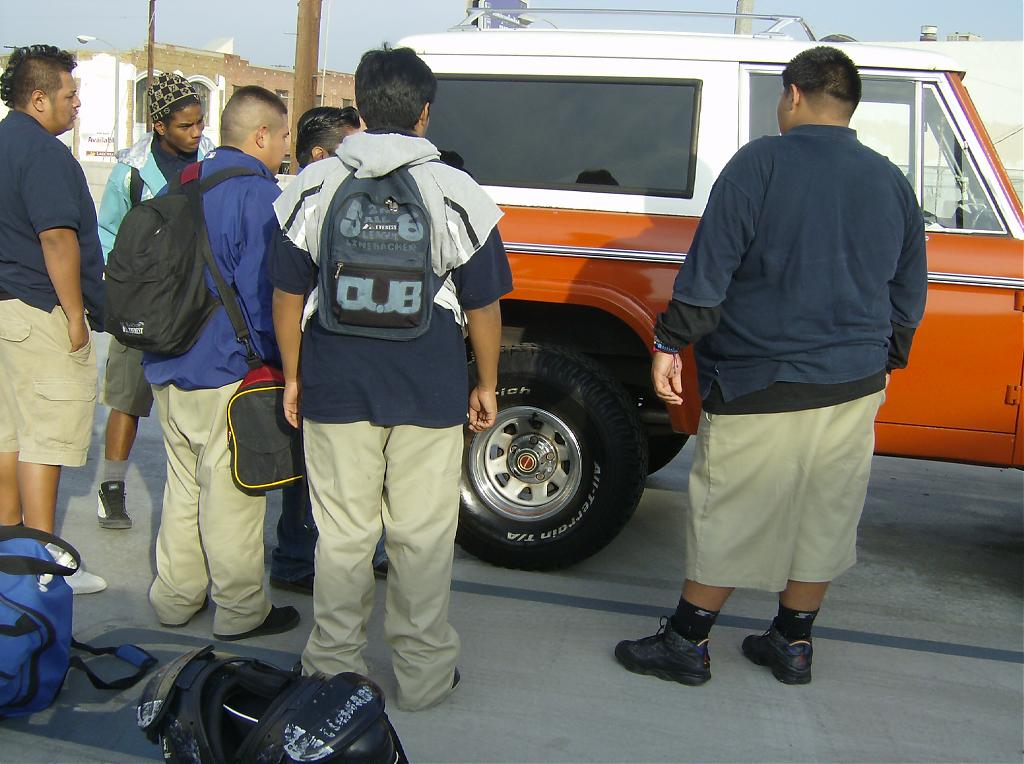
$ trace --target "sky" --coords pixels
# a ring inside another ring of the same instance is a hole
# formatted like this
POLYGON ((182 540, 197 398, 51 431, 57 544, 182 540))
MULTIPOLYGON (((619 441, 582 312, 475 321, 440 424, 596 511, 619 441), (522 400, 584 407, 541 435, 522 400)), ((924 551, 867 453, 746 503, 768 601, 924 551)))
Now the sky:
MULTIPOLYGON (((755 12, 803 15, 818 38, 834 33, 844 33, 863 41, 917 41, 922 24, 939 26, 939 40, 954 32, 973 32, 988 40, 1021 40, 1024 33, 1024 3, 1018 0, 755 0, 755 12)), ((291 67, 294 59, 297 2, 293 0, 156 0, 156 41, 202 48, 213 39, 234 37, 234 51, 254 64, 291 67)), ((69 49, 81 48, 75 35, 92 35, 120 49, 142 46, 146 40, 148 0, 0 0, 0 45, 13 46, 42 42, 69 49)), ((339 71, 352 72, 362 52, 407 35, 444 31, 463 19, 467 0, 323 0, 320 64, 339 71)), ((709 11, 733 11, 737 4, 732 0, 532 0, 531 7, 686 9, 709 11)), ((731 24, 720 22, 715 26, 701 26, 695 31, 731 31, 731 24)), ((579 26, 579 22, 566 15, 555 21, 560 26, 579 26)), ((622 19, 605 17, 599 21, 606 26, 623 25, 622 19)), ((685 29, 678 22, 656 21, 665 29, 685 29)), ((108 46, 98 41, 90 44, 104 50, 108 46)))

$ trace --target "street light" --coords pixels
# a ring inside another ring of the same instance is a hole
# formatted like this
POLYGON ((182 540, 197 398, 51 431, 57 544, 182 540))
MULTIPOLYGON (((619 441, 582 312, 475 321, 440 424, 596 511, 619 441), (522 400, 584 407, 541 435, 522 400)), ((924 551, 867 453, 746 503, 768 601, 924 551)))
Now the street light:
POLYGON ((85 45, 91 42, 99 42, 108 46, 113 50, 114 66, 114 117, 112 133, 113 145, 114 152, 116 153, 119 147, 118 136, 118 124, 120 117, 120 80, 119 51, 116 46, 101 38, 89 35, 77 35, 76 39, 80 44, 85 45))

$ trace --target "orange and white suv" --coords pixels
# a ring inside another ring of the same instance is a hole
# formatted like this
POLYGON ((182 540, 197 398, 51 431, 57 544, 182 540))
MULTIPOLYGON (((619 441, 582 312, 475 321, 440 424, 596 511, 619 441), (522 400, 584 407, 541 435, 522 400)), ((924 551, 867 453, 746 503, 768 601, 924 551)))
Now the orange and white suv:
MULTIPOLYGON (((470 552, 500 565, 531 568, 559 567, 587 557, 610 541, 634 512, 648 474, 671 460, 697 426, 700 407, 692 356, 684 360, 690 377, 682 405, 665 408, 654 395, 648 378, 654 317, 664 309, 716 176, 736 150, 751 139, 777 131, 775 112, 784 64, 816 42, 787 39, 779 30, 800 27, 799 19, 770 16, 771 30, 750 36, 628 31, 566 31, 533 25, 519 30, 457 30, 402 40, 421 54, 440 79, 428 137, 483 185, 507 213, 499 226, 512 264, 516 289, 502 302, 506 333, 500 372, 498 425, 487 433, 467 438, 459 541, 470 552)), ((837 44, 861 67, 864 96, 852 123, 860 139, 902 168, 917 192, 927 223, 929 291, 926 315, 915 337, 909 368, 895 374, 877 421, 877 453, 1007 466, 1024 464, 1024 424, 1021 401, 1024 334, 1024 213, 963 83, 963 74, 953 60, 927 52, 849 42, 837 44)), ((537 18, 501 10, 505 20, 537 18)))

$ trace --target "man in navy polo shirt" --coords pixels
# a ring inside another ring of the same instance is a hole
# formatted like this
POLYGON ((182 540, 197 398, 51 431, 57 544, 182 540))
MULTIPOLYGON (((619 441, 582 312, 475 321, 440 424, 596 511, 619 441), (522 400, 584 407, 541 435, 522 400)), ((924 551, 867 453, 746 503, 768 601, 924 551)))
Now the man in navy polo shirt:
POLYGON ((900 168, 860 143, 849 125, 862 93, 857 66, 840 50, 822 45, 797 54, 784 69, 777 113, 781 135, 753 140, 730 160, 715 185, 667 309, 656 322, 652 382, 665 403, 681 403, 680 348, 694 343, 703 405, 690 479, 685 581, 677 609, 654 636, 619 643, 614 654, 628 670, 691 685, 711 679, 708 635, 720 610, 736 586, 779 592, 778 614, 765 634, 747 636, 741 650, 752 663, 768 667, 783 684, 811 682, 811 628, 830 582, 856 562, 856 530, 865 500, 874 442, 873 424, 892 370, 906 367, 914 329, 923 316, 927 283, 923 218, 912 188, 900 168))
MULTIPOLYGON (((20 524, 52 533, 61 466, 82 466, 86 461, 96 397, 97 368, 89 329, 102 330, 103 268, 95 209, 82 168, 57 136, 73 128, 80 103, 72 73, 76 63, 71 54, 49 45, 35 45, 14 50, 0 79, 0 97, 12 110, 0 125, 0 370, 0 524, 20 524)), ((104 590, 104 580, 80 569, 67 579, 76 595, 104 590)))
MULTIPOLYGON (((145 353, 142 361, 146 379, 152 384, 167 455, 167 475, 156 552, 157 573, 148 597, 163 626, 182 626, 206 606, 207 587, 216 606, 212 631, 219 640, 235 640, 283 632, 296 626, 300 617, 293 607, 272 607, 263 586, 265 496, 244 495, 231 481, 225 407, 248 370, 245 352, 222 305, 204 327, 194 346, 182 356, 168 357, 145 353)), ((266 253, 278 230, 273 203, 280 193, 274 176, 285 155, 289 133, 286 106, 277 95, 257 86, 238 87, 224 108, 221 120, 222 145, 202 161, 201 179, 230 168, 245 168, 254 174, 224 180, 204 194, 204 209, 212 254, 226 282, 234 288, 257 353, 270 363, 279 360, 271 313, 272 288, 266 274, 266 253)), ((215 293, 213 278, 207 273, 207 287, 215 293)))

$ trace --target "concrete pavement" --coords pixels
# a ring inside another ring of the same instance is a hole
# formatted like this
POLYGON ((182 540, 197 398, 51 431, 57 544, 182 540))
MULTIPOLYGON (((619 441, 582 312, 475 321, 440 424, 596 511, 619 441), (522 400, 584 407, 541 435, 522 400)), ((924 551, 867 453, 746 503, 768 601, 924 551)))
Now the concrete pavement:
MULTIPOLYGON (((697 689, 626 673, 611 657, 616 640, 654 633, 660 615, 673 611, 681 577, 686 477, 691 448, 652 478, 635 517, 609 548, 573 568, 548 574, 497 569, 457 551, 450 618, 462 637, 461 686, 443 706, 416 714, 388 710, 413 762, 510 762, 1021 761, 1024 666, 1022 647, 1022 577, 1024 472, 877 457, 861 532, 859 565, 835 582, 816 625, 814 683, 805 687, 785 687, 740 656, 739 645, 745 634, 762 629, 775 610, 772 595, 737 591, 712 635, 713 681, 697 689)), ((297 605, 304 622, 291 633, 231 644, 214 642, 208 612, 182 630, 161 630, 147 603, 164 472, 162 443, 155 418, 143 422, 126 483, 133 530, 101 531, 94 517, 106 411, 98 408, 90 460, 84 468, 66 471, 61 485, 58 531, 82 551, 88 568, 110 581, 107 592, 75 598, 76 635, 99 644, 136 642, 165 660, 194 646, 215 643, 219 652, 252 655, 289 667, 304 645, 313 614, 309 597, 274 591, 275 602, 297 605)), ((161 760, 134 725, 137 688, 119 693, 99 692, 73 671, 53 708, 32 717, 0 721, 0 762, 132 762, 161 760)), ((378 582, 378 608, 370 625, 370 674, 391 697, 395 688, 379 610, 384 584, 378 582)), ((267 522, 267 558, 273 543, 278 504, 273 499, 267 522)))

